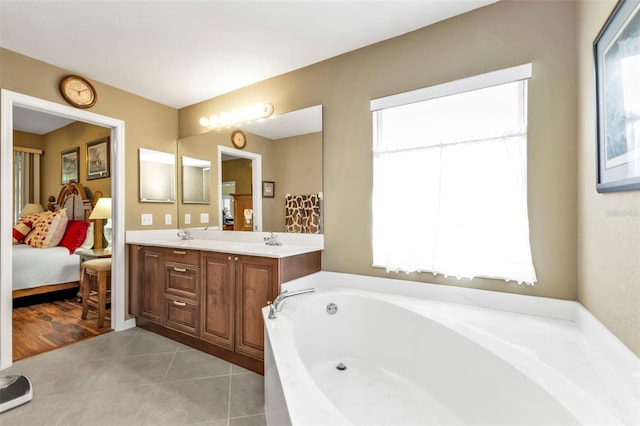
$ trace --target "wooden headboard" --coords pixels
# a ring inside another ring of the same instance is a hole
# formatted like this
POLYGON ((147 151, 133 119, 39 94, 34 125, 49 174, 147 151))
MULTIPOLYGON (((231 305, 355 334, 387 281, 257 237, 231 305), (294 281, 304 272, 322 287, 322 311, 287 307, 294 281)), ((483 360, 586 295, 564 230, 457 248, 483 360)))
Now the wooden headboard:
POLYGON ((88 198, 85 190, 81 184, 73 182, 70 182, 62 187, 56 200, 53 196, 49 196, 49 203, 47 207, 51 212, 61 208, 67 208, 67 215, 69 219, 84 220, 88 220, 92 207, 92 200, 88 198))

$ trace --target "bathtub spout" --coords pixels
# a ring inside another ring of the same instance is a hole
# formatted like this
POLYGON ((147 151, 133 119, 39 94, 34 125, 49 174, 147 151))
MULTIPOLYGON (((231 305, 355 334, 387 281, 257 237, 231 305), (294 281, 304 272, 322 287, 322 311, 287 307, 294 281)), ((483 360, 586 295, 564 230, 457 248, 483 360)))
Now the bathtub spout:
POLYGON ((313 292, 316 290, 313 288, 304 289, 290 292, 286 290, 279 294, 273 302, 269 307, 269 311, 268 318, 272 319, 276 318, 276 312, 281 312, 284 302, 287 298, 307 293, 313 292))

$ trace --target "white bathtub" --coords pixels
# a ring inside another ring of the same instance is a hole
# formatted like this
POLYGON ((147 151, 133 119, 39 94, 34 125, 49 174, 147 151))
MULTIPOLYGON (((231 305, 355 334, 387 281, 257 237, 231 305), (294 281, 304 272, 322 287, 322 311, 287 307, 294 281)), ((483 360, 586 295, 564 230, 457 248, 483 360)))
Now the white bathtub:
POLYGON ((565 425, 612 425, 637 423, 638 394, 623 380, 614 379, 600 358, 593 360, 601 371, 587 378, 592 366, 584 364, 585 356, 571 357, 571 353, 589 349, 575 336, 576 327, 563 320, 507 312, 417 297, 351 288, 333 287, 307 280, 316 286, 317 293, 289 298, 276 319, 265 318, 265 388, 267 421, 270 426, 293 425, 565 425), (339 309, 335 315, 327 314, 326 306, 334 302, 339 309), (341 362, 348 368, 343 372, 335 368, 341 362), (590 393, 590 385, 599 389, 590 393), (562 345, 554 350, 547 346, 562 345))

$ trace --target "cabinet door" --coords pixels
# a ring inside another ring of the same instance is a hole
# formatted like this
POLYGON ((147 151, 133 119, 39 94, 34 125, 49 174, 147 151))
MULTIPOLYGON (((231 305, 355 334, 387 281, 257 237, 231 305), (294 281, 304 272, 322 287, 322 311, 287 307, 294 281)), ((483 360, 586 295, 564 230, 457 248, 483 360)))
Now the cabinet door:
POLYGON ((141 278, 139 282, 140 311, 138 316, 160 323, 162 319, 163 303, 163 262, 161 249, 153 247, 142 247, 139 259, 141 263, 141 278))
POLYGON ((233 324, 234 312, 234 272, 235 256, 228 254, 202 251, 202 255, 203 285, 203 293, 201 311, 201 338, 205 340, 231 350, 235 349, 233 336, 234 330, 233 324))
POLYGON ((247 256, 237 256, 236 267, 236 338, 235 351, 259 359, 264 359, 264 324, 261 309, 276 297, 278 293, 278 259, 247 256))

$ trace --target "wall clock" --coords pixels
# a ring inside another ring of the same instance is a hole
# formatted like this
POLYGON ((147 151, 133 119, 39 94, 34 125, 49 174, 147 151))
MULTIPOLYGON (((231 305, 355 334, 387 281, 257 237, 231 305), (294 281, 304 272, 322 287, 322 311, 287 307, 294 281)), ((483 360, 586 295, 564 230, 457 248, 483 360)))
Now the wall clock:
POLYGON ((235 130, 231 135, 231 141, 234 146, 239 149, 243 149, 246 145, 246 135, 240 130, 235 130))
POLYGON ((79 108, 89 108, 95 105, 97 98, 97 94, 95 89, 90 82, 82 77, 75 75, 70 75, 63 78, 60 82, 59 88, 62 95, 67 102, 72 105, 79 108))

